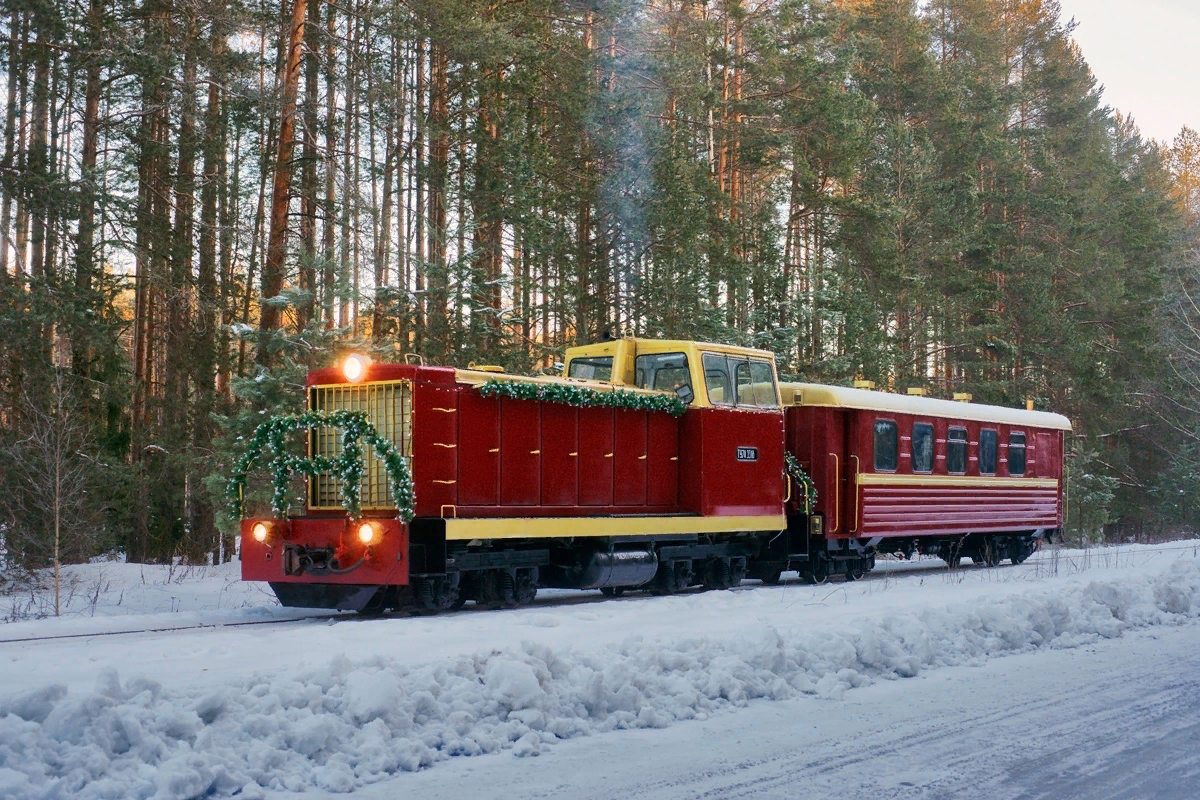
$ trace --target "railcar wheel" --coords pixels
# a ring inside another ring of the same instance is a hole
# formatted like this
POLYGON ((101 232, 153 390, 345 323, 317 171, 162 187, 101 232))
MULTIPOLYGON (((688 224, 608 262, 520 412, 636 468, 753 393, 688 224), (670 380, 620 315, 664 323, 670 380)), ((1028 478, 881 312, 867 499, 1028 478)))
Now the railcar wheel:
POLYGON ((948 569, 955 569, 959 567, 962 556, 959 542, 945 543, 939 548, 938 555, 947 565, 948 569))
POLYGON ((983 546, 983 561, 986 567, 995 567, 999 565, 1001 560, 1000 549, 999 545, 994 539, 989 538, 983 546))
POLYGON ((625 592, 625 587, 603 587, 600 591, 605 596, 614 598, 623 596, 625 592))

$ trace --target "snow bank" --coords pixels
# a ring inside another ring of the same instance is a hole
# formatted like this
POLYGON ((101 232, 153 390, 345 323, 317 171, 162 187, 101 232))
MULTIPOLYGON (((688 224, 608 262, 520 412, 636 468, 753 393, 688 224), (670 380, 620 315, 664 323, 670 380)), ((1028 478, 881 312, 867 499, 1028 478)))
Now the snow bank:
POLYGON ((1200 563, 1187 559, 1159 572, 1010 595, 999 600, 898 612, 848 622, 845 628, 781 634, 777 627, 750 621, 738 635, 656 641, 635 635, 616 645, 589 650, 529 643, 408 668, 383 657, 357 664, 339 656, 324 669, 295 675, 266 674, 218 691, 172 693, 145 679, 120 680, 115 672, 106 673, 92 693, 75 696, 58 684, 0 699, 0 796, 7 798, 190 798, 204 795, 262 797, 264 789, 342 792, 454 756, 509 750, 516 756, 538 756, 560 739, 617 729, 666 727, 678 720, 699 719, 757 698, 783 699, 805 693, 837 700, 848 689, 874 680, 910 677, 937 666, 977 663, 991 656, 1038 649, 1074 647, 1138 627, 1183 624, 1200 616, 1200 563))

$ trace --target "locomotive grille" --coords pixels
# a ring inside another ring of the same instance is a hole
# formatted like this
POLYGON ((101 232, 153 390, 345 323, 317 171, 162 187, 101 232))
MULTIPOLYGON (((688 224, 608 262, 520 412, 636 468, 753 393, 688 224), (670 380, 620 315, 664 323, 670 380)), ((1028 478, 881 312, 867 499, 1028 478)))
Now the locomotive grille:
MULTIPOLYGON (((341 410, 364 411, 381 436, 389 440, 397 451, 405 457, 411 457, 412 411, 412 389, 410 381, 388 381, 357 385, 343 384, 310 387, 308 409, 325 412, 341 410)), ((360 487, 361 507, 365 509, 390 509, 396 507, 389 495, 387 475, 382 462, 364 442, 363 448, 366 470, 360 487)), ((315 509, 341 509, 341 482, 325 472, 309 480, 309 505, 315 509)), ((310 454, 330 458, 340 455, 342 431, 334 428, 313 428, 309 435, 310 454)))

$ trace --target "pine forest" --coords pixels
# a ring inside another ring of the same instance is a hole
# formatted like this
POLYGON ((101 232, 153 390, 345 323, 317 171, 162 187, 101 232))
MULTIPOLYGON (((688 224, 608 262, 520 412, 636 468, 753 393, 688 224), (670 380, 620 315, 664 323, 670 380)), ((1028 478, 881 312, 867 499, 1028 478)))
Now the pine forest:
POLYGON ((620 333, 744 344, 774 351, 782 378, 842 384, 864 378, 892 391, 971 392, 975 401, 1058 411, 1070 416, 1070 536, 1145 537, 1198 530, 1200 515, 1200 135, 1185 126, 1171 142, 1146 139, 1133 118, 1108 105, 1055 0, 325 0, 5 0, 0 6, 3 121, 0 193, 0 560, 30 568, 116 551, 137 562, 228 560, 236 527, 222 500, 232 465, 262 415, 302 410, 304 373, 356 350, 390 362, 416 354, 435 365, 499 364, 516 373, 553 373, 567 347, 620 333))

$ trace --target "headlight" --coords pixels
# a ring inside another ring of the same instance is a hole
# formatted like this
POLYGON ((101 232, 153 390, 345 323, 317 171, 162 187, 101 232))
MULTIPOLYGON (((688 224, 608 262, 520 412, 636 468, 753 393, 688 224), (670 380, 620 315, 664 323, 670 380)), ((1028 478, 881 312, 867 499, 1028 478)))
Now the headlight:
POLYGON ((262 520, 254 523, 250 532, 253 539, 261 544, 272 545, 278 540, 287 538, 288 524, 283 521, 262 520))
POLYGON ((383 531, 383 527, 380 523, 372 521, 361 521, 356 528, 357 537, 363 545, 370 546, 378 544, 382 539, 383 531))
POLYGON ((345 359, 342 366, 343 373, 345 377, 349 382, 354 383, 360 382, 365 376, 369 362, 367 358, 361 355, 356 354, 352 354, 345 359))

